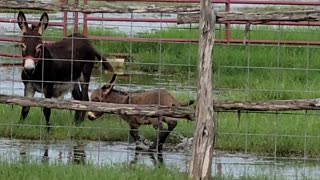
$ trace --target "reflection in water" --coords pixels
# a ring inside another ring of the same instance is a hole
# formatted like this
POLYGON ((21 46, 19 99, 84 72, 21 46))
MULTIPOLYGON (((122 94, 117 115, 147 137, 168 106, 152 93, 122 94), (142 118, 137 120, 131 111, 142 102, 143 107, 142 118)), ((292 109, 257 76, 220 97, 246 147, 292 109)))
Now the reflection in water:
POLYGON ((163 162, 163 155, 162 153, 150 152, 138 150, 135 150, 135 152, 134 159, 130 161, 130 164, 137 164, 141 158, 142 157, 149 157, 151 161, 154 166, 164 165, 163 162))
MULTIPOLYGON (((76 145, 73 145, 71 149, 69 150, 67 158, 69 163, 72 163, 85 165, 86 157, 85 149, 85 145, 81 143, 76 143, 76 145)), ((49 154, 49 145, 44 145, 44 150, 41 163, 49 163, 50 161, 50 157, 52 158, 53 156, 49 154)), ((57 155, 56 162, 63 162, 63 151, 65 150, 61 149, 58 153, 57 155)), ((22 150, 25 148, 22 148, 20 154, 21 155, 26 156, 26 152, 22 150)))
POLYGON ((75 163, 76 164, 80 164, 84 165, 85 163, 86 154, 85 152, 85 148, 84 144, 78 144, 75 146, 73 146, 73 153, 68 153, 72 156, 69 156, 69 162, 75 163))

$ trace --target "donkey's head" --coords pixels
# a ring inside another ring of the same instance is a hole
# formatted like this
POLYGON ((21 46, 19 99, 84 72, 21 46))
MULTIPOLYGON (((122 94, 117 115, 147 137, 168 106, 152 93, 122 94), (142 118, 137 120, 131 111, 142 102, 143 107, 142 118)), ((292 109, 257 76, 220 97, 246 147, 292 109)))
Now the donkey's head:
MULTIPOLYGON (((110 98, 112 98, 109 95, 112 90, 114 86, 114 83, 116 79, 116 75, 115 73, 110 81, 110 82, 104 85, 100 88, 94 90, 91 95, 91 101, 96 102, 110 102, 109 99, 110 98)), ((105 113, 101 112, 94 112, 90 111, 89 113, 88 111, 88 116, 89 120, 95 120, 102 116, 105 113)))
POLYGON ((23 63, 24 71, 28 73, 33 73, 36 67, 41 56, 42 47, 43 43, 41 37, 48 25, 49 17, 48 19, 48 15, 45 11, 42 15, 38 24, 39 25, 32 25, 31 28, 29 27, 25 16, 23 12, 21 11, 20 11, 17 18, 19 27, 23 33, 22 41, 21 43, 22 51, 23 63))

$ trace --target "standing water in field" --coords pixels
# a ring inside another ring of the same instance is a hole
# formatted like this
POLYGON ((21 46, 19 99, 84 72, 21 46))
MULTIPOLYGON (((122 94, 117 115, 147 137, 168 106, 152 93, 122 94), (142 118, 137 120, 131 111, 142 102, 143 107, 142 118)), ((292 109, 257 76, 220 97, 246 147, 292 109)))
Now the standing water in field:
MULTIPOLYGON (((117 82, 116 88, 126 91, 135 91, 152 89, 157 88, 165 88, 175 92, 181 92, 193 98, 194 94, 193 90, 195 87, 190 86, 191 81, 187 79, 183 81, 173 75, 165 75, 146 73, 133 71, 124 76, 119 76, 117 82)), ((21 80, 21 72, 22 68, 17 66, 11 67, 0 67, 0 94, 12 95, 16 95, 23 96, 24 86, 21 80)), ((89 87, 89 93, 91 93, 91 90, 95 89, 110 81, 111 75, 102 74, 97 72, 92 75, 89 87)), ((43 97, 43 94, 36 93, 34 97, 43 97)), ((71 95, 70 93, 65 96, 66 99, 71 99, 71 95)))
MULTIPOLYGON (((25 140, 16 140, 0 139, 0 153, 1 159, 10 162, 22 162, 55 163, 80 163, 86 165, 115 165, 123 163, 130 164, 144 164, 148 166, 156 166, 162 162, 167 168, 175 168, 182 172, 188 171, 188 163, 191 159, 190 152, 178 153, 174 147, 169 150, 163 152, 162 157, 160 157, 155 153, 148 153, 133 150, 135 144, 121 143, 113 143, 90 141, 81 142, 69 141, 52 142, 25 140)), ((284 160, 265 159, 258 156, 247 154, 233 154, 221 152, 216 152, 213 158, 212 175, 215 176, 239 178, 242 177, 283 177, 291 179, 297 179, 306 178, 315 179, 320 176, 320 165, 312 161, 284 160)))

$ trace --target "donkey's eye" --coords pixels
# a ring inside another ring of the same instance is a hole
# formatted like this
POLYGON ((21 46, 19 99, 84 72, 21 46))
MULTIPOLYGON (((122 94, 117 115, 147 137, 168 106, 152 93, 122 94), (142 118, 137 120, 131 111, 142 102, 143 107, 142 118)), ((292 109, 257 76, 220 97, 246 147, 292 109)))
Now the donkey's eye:
POLYGON ((26 45, 23 43, 20 44, 20 45, 23 51, 26 51, 26 45))

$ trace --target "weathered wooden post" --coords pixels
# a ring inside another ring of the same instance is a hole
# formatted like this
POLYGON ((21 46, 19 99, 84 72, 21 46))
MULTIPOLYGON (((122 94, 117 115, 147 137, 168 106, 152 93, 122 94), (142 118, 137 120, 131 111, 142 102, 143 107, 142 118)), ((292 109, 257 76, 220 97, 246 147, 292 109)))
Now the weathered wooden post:
POLYGON ((194 134, 194 138, 192 155, 192 159, 190 163, 190 168, 189 175, 190 179, 210 179, 211 175, 211 169, 213 149, 214 145, 215 133, 215 123, 213 107, 212 80, 212 56, 214 40, 215 13, 211 13, 213 12, 211 0, 201 0, 200 5, 201 10, 200 14, 199 27, 200 33, 199 40, 198 59, 199 57, 198 72, 198 91, 197 96, 198 104, 196 110, 196 117, 197 123, 196 130, 194 134))

